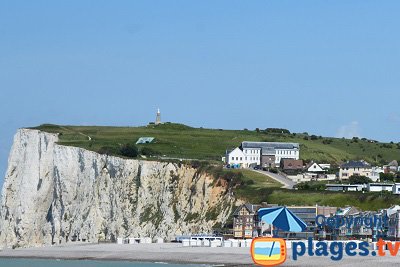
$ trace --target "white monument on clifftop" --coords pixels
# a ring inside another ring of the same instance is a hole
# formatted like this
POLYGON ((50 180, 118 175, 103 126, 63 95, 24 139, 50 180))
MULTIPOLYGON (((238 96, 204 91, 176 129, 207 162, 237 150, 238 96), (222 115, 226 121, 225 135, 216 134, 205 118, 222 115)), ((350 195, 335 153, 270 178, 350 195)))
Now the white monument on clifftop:
POLYGON ((158 108, 156 116, 155 125, 161 124, 162 123, 161 120, 161 116, 160 109, 158 108))

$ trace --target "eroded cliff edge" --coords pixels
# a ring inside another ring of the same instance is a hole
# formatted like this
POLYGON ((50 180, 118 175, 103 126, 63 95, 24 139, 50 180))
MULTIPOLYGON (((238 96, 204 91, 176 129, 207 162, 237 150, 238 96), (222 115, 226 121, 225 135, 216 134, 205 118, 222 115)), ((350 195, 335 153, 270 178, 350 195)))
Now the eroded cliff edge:
POLYGON ((21 129, 16 133, 9 158, 8 167, 2 191, 0 214, 0 247, 23 246, 38 246, 63 243, 78 239, 96 243, 99 239, 113 239, 117 237, 161 237, 171 240, 177 235, 191 233, 210 232, 213 226, 218 223, 224 224, 232 210, 234 200, 224 182, 215 183, 213 177, 201 172, 190 166, 172 163, 126 159, 104 155, 79 148, 57 145, 58 135, 30 129, 21 129))

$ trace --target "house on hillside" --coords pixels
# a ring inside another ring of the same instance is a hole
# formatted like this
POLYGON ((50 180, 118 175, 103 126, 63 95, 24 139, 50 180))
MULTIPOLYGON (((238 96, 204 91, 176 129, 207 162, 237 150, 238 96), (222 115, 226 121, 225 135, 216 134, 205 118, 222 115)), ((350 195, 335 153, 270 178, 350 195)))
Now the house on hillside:
POLYGON ((376 181, 380 180, 380 174, 383 173, 384 173, 384 169, 381 167, 372 167, 371 169, 371 173, 369 177, 373 182, 378 182, 376 181))
POLYGON ((384 165, 383 167, 384 173, 395 173, 399 171, 399 165, 397 161, 395 160, 391 161, 388 165, 384 165))
POLYGON ((292 159, 299 160, 299 144, 295 143, 269 142, 255 142, 245 141, 241 143, 241 146, 232 150, 227 150, 225 157, 225 163, 229 165, 235 164, 239 164, 240 166, 245 168, 253 166, 260 166, 268 168, 274 167, 278 167, 280 163, 281 159, 292 159))
POLYGON ((400 193, 400 183, 394 183, 392 190, 392 194, 394 194, 399 195, 400 193))
POLYGON ((226 158, 225 156, 226 163, 232 166, 239 165, 241 168, 244 162, 245 155, 244 155, 243 151, 238 148, 234 148, 234 149, 226 151, 226 158))
POLYGON ((299 160, 300 147, 298 143, 271 142, 261 142, 243 141, 240 147, 246 153, 247 150, 260 149, 260 158, 262 167, 276 167, 280 165, 281 159, 292 159, 299 160))
POLYGON ((310 173, 324 173, 328 170, 330 169, 330 164, 319 164, 315 162, 311 162, 307 165, 306 166, 306 171, 310 173))
POLYGON ((288 159, 281 159, 280 167, 284 173, 285 172, 287 174, 296 174, 302 172, 304 168, 302 160, 288 159))
POLYGON ((326 190, 328 191, 345 192, 349 191, 352 192, 360 191, 359 192, 363 191, 366 187, 366 185, 360 184, 326 184, 326 190))
POLYGON ((384 191, 391 192, 393 191, 393 188, 394 184, 386 183, 369 183, 367 186, 367 191, 370 192, 380 192, 384 191))
POLYGON ((227 164, 230 166, 238 166, 241 168, 247 168, 253 166, 260 165, 260 149, 258 148, 243 150, 238 147, 234 149, 226 151, 225 162, 227 164))
POLYGON ((348 161, 340 166, 339 173, 339 179, 342 180, 348 179, 352 176, 364 176, 369 177, 371 174, 371 165, 364 161, 348 161))

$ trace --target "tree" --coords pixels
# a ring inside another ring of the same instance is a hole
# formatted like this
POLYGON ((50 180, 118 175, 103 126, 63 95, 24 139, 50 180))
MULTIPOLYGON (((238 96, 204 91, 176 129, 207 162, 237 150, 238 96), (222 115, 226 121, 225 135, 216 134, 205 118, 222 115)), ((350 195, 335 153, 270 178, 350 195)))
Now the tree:
POLYGON ((382 182, 386 181, 390 181, 393 182, 395 179, 395 175, 391 173, 380 173, 380 181, 382 182))
POLYGON ((136 146, 132 144, 128 143, 126 144, 124 144, 120 149, 120 154, 127 157, 133 158, 137 157, 138 153, 138 150, 136 146))
POLYGON ((149 147, 145 146, 141 148, 140 153, 141 155, 148 156, 153 156, 158 154, 160 153, 156 151, 149 147))
POLYGON ((113 147, 109 146, 102 146, 98 151, 99 154, 104 154, 109 155, 118 154, 118 148, 113 147))
POLYGON ((349 178, 349 183, 352 184, 364 184, 371 183, 372 181, 371 179, 365 176, 354 175, 350 177, 349 178))

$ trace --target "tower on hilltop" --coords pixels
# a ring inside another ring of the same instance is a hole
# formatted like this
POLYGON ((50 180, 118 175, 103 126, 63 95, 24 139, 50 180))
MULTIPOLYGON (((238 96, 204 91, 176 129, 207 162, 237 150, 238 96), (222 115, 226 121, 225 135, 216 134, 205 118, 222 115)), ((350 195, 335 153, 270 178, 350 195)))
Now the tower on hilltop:
POLYGON ((160 109, 158 108, 156 116, 155 125, 161 124, 161 116, 160 109))

